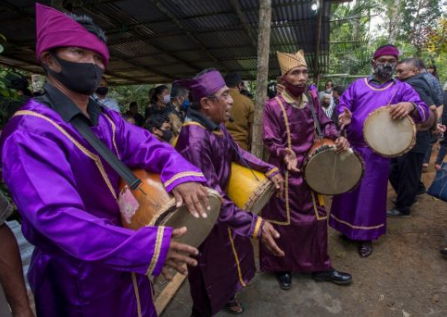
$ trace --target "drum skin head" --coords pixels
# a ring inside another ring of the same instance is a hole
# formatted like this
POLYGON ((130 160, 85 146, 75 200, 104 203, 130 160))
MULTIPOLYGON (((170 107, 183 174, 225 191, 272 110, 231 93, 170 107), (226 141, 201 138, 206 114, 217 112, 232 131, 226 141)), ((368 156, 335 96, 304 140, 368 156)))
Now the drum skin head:
POLYGON ((216 223, 220 213, 222 200, 219 194, 213 190, 209 190, 209 194, 208 196, 211 209, 207 214, 207 218, 194 218, 184 205, 176 210, 175 203, 161 215, 159 215, 155 223, 156 226, 167 226, 175 228, 179 228, 184 226, 188 229, 185 235, 179 238, 174 238, 175 241, 187 244, 194 247, 199 247, 210 233, 216 223))
POLYGON ((304 177, 309 187, 317 193, 327 195, 335 195, 344 193, 350 191, 355 188, 363 176, 364 170, 364 163, 360 156, 351 149, 349 151, 337 153, 334 147, 327 147, 325 150, 319 151, 306 162, 304 169, 304 177))
POLYGON ((415 145, 416 135, 416 127, 412 119, 408 116, 398 120, 393 120, 389 112, 390 110, 389 105, 384 107, 381 107, 370 113, 365 121, 363 130, 364 134, 364 138, 369 147, 376 153, 382 156, 390 158, 400 156, 408 152, 415 145))

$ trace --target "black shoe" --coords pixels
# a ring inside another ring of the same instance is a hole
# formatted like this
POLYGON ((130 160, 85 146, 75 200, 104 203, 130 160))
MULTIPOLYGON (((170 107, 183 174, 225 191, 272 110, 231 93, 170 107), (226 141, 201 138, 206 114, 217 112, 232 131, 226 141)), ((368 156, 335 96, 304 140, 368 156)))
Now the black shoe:
POLYGON ((283 290, 288 290, 291 288, 292 278, 291 273, 289 272, 277 272, 276 275, 280 285, 280 288, 283 290))
POLYGON ((318 282, 329 281, 334 283, 338 285, 346 285, 351 283, 352 281, 352 275, 348 273, 339 272, 336 270, 332 270, 330 271, 314 272, 313 275, 313 279, 318 282))
POLYGON ((442 256, 446 258, 447 258, 447 247, 441 247, 439 251, 442 256))
POLYGON ((373 252, 373 248, 372 243, 371 241, 360 241, 358 247, 358 252, 360 256, 360 257, 365 258, 369 257, 373 252))
POLYGON ((426 193, 426 189, 424 185, 424 187, 420 186, 417 191, 416 195, 422 195, 426 193))
POLYGON ((412 217, 410 216, 412 215, 403 213, 396 209, 391 209, 393 210, 388 210, 386 211, 387 215, 387 217, 392 217, 405 218, 412 217))

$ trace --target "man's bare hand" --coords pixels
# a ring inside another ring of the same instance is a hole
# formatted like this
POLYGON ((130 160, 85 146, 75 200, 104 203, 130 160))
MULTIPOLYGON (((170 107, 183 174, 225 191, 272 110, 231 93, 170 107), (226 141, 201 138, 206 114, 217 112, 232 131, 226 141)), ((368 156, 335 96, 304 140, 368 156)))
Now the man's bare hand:
POLYGON ((335 143, 337 148, 337 152, 344 152, 350 149, 350 145, 348 141, 345 137, 341 136, 335 140, 335 143))
MULTIPOLYGON (((196 256, 199 253, 197 249, 191 246, 171 240, 165 263, 163 267, 161 272, 165 279, 170 281, 174 278, 170 272, 170 269, 173 269, 184 275, 187 275, 187 265, 193 266, 197 266, 197 260, 196 260, 190 256, 192 255, 196 256)), ((174 229, 172 233, 172 238, 178 238, 182 236, 186 233, 187 229, 186 227, 181 227, 183 228, 174 229)))
POLYGON ((285 90, 285 86, 281 84, 277 84, 276 88, 277 94, 278 95, 280 94, 285 90))
POLYGON ((269 179, 274 183, 274 184, 277 190, 279 190, 278 195, 280 198, 284 197, 284 179, 280 173, 279 173, 269 179))
POLYGON ((338 121, 340 128, 340 130, 342 130, 351 123, 352 115, 352 114, 349 109, 345 107, 343 111, 343 113, 338 116, 338 121))
POLYGON ((274 255, 279 257, 283 257, 285 255, 284 251, 279 248, 274 240, 280 238, 279 234, 273 227, 270 223, 266 221, 263 225, 262 228, 262 233, 261 240, 270 252, 274 255))
POLYGON ((284 161, 287 165, 287 167, 288 171, 299 172, 300 172, 300 170, 297 166, 298 162, 297 163, 297 158, 295 153, 292 149, 286 148, 285 151, 284 161))
POLYGON ((413 104, 409 102, 399 102, 399 103, 391 105, 390 108, 391 106, 390 114, 394 120, 402 119, 403 118, 413 112, 414 108, 413 104))
POLYGON ((188 182, 177 185, 172 192, 175 198, 177 203, 177 207, 182 206, 184 202, 189 211, 194 217, 199 218, 199 215, 204 218, 208 217, 207 216, 206 211, 210 211, 210 207, 208 198, 208 194, 205 187, 198 183, 192 182, 188 182))

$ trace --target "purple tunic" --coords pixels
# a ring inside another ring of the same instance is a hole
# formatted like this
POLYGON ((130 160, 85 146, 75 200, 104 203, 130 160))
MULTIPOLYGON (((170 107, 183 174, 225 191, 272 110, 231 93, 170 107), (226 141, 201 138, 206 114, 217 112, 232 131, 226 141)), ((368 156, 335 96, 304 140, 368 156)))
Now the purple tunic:
POLYGON ((337 112, 341 114, 346 106, 353 114, 351 123, 347 128, 347 135, 352 147, 361 155, 365 163, 365 174, 359 185, 354 191, 334 197, 331 210, 331 214, 329 222, 332 227, 341 232, 353 240, 375 240, 386 232, 386 204, 389 167, 389 160, 373 152, 367 145, 363 136, 363 128, 365 120, 370 113, 379 107, 404 101, 415 102, 419 116, 412 117, 417 122, 428 118, 428 109, 410 85, 397 81, 390 81, 380 86, 366 77, 354 82, 341 97, 337 112))
MULTIPOLYGON (((279 96, 266 102, 264 113, 264 143, 270 155, 269 163, 276 165, 285 176, 287 196, 283 199, 276 197, 272 198, 262 213, 263 218, 273 223, 281 236, 278 242, 279 247, 285 252, 285 257, 280 258, 272 256, 261 244, 260 251, 261 270, 267 272, 288 271, 309 272, 322 271, 332 269, 327 249, 327 213, 319 196, 310 189, 304 181, 302 173, 288 172, 284 163, 285 148, 291 148, 296 154, 298 161, 298 168, 302 168, 309 151, 315 140, 315 130, 314 121, 309 107, 309 103, 304 101, 301 106, 293 105, 294 101, 284 92, 279 96)), ((319 103, 316 90, 312 88, 309 90, 317 116, 325 136, 334 140, 339 136, 335 126, 331 120, 327 118, 319 103)))
POLYGON ((236 153, 235 148, 236 146, 241 155, 252 168, 267 174, 271 177, 279 173, 275 167, 265 163, 238 147, 236 143, 223 125, 220 125, 220 130, 211 132, 197 122, 192 121, 184 124, 180 133, 176 148, 187 160, 201 169, 208 180, 208 185, 219 192, 223 197, 223 203, 218 222, 206 240, 200 247, 199 264, 198 268, 189 268, 189 279, 194 306, 192 314, 196 317, 209 317, 216 314, 235 294, 251 280, 255 273, 254 255, 250 237, 259 237, 261 233, 262 218, 240 209, 230 200, 226 194, 231 171, 231 162, 241 163, 239 157, 236 153))
MULTIPOLYGON (((36 247, 33 255, 28 278, 35 296, 37 315, 46 317, 157 316, 152 301, 152 289, 149 277, 159 275, 167 254, 172 229, 167 227, 144 227, 137 232, 121 227, 120 214, 116 200, 120 178, 96 153, 69 123, 64 122, 58 113, 48 107, 31 100, 14 116, 1 135, 1 152, 3 175, 23 218, 22 230, 25 236, 36 247)), ((160 174, 168 190, 183 182, 194 181, 205 181, 199 170, 187 162, 168 145, 164 145, 151 136, 147 131, 126 123, 117 112, 104 109, 97 126, 92 126, 91 130, 100 139, 131 168, 143 168, 160 174)))

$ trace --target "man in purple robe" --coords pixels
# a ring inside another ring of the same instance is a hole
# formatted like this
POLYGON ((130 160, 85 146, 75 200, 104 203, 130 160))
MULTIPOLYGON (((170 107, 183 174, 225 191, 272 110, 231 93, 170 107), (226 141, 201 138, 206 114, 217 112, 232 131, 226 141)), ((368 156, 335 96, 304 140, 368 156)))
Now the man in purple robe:
POLYGON ((70 16, 36 3, 37 41, 36 53, 47 75, 44 95, 28 102, 16 113, 2 133, 0 143, 3 176, 21 213, 23 234, 35 247, 28 276, 35 298, 37 316, 52 317, 93 317, 104 316, 129 317, 156 316, 152 298, 151 277, 161 274, 170 279, 169 267, 186 274, 186 265, 194 266, 198 263, 189 255, 198 253, 197 249, 170 240, 185 233, 186 228, 174 229, 167 227, 144 227, 137 231, 122 228, 117 200, 120 177, 98 154, 72 125, 74 119, 86 120, 84 125, 129 167, 143 169, 160 174, 167 191, 175 193, 179 205, 184 200, 192 213, 204 212, 200 202, 205 202, 203 185, 206 181, 200 170, 189 163, 169 145, 162 144, 147 131, 126 123, 119 114, 99 105, 89 97, 97 87, 110 57, 101 30, 87 17, 70 16))
POLYGON ((303 54, 301 50, 295 54, 277 52, 281 70, 284 90, 276 97, 266 102, 264 110, 264 143, 270 155, 269 163, 278 167, 285 176, 285 199, 278 197, 272 198, 262 213, 263 218, 271 222, 282 237, 278 240, 278 245, 285 253, 285 257, 280 258, 271 256, 266 250, 264 246, 260 246, 260 262, 262 271, 276 273, 281 289, 290 289, 292 281, 291 271, 313 273, 313 278, 317 281, 329 281, 339 284, 349 284, 352 279, 351 274, 339 272, 333 269, 327 250, 327 213, 323 205, 322 199, 308 187, 304 180, 301 170, 310 149, 316 138, 315 126, 319 123, 325 137, 335 141, 339 150, 347 150, 349 145, 346 139, 339 136, 334 124, 325 114, 319 102, 318 94, 314 86, 307 88, 308 76, 307 65, 303 54), (314 121, 313 110, 318 123, 314 121))
POLYGON ((194 79, 180 81, 182 86, 191 90, 193 100, 175 148, 189 161, 202 170, 208 181, 208 185, 219 192, 223 197, 223 203, 218 222, 203 244, 199 247, 198 266, 189 270, 189 279, 193 301, 192 317, 211 317, 224 307, 232 313, 243 313, 243 308, 234 295, 246 285, 255 274, 254 256, 250 238, 259 238, 274 255, 279 256, 285 255, 277 246, 273 238, 280 237, 270 224, 255 214, 239 209, 227 195, 232 161, 264 173, 281 189, 284 182, 276 167, 265 163, 239 147, 225 127, 225 123, 230 117, 230 112, 233 101, 224 80, 218 71, 211 69, 199 73, 194 79))
POLYGON ((357 188, 351 192, 336 196, 333 201, 329 223, 332 227, 341 232, 344 239, 358 241, 358 249, 360 257, 367 257, 373 252, 372 241, 377 239, 386 232, 386 209, 387 189, 390 160, 375 153, 368 147, 364 139, 363 130, 364 122, 370 113, 381 106, 391 105, 390 115, 395 119, 399 119, 409 115, 417 122, 424 121, 428 118, 428 107, 410 85, 396 80, 392 77, 397 64, 399 53, 398 49, 393 45, 388 44, 378 48, 374 54, 371 64, 374 70, 371 76, 357 80, 346 90, 340 98, 340 102, 338 106, 339 120, 341 126, 346 128, 348 140, 356 151, 361 155, 365 163, 365 171, 364 176, 357 188))

